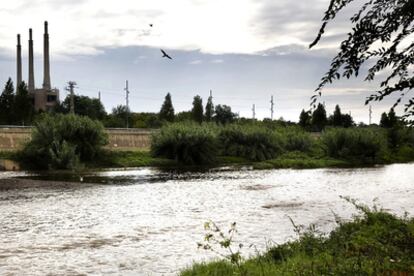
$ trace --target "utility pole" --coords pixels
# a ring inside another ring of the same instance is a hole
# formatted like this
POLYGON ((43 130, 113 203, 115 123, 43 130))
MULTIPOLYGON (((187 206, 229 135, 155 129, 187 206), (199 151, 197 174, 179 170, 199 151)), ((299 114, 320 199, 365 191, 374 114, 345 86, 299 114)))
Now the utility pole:
POLYGON ((369 125, 373 124, 372 123, 372 107, 370 104, 369 109, 369 125))
POLYGON ((272 94, 271 98, 271 102, 270 100, 271 106, 271 119, 273 122, 274 110, 274 99, 272 94))
POLYGON ((77 84, 75 81, 69 81, 68 83, 68 87, 65 88, 65 90, 70 92, 70 113, 73 114, 75 113, 74 98, 74 89, 77 84))
POLYGON ((253 104, 252 108, 252 112, 253 120, 255 120, 256 116, 255 104, 253 104))
POLYGON ((129 113, 129 92, 130 94, 128 86, 128 80, 126 80, 126 86, 124 90, 125 90, 126 94, 126 128, 129 128, 129 119, 128 121, 129 113))

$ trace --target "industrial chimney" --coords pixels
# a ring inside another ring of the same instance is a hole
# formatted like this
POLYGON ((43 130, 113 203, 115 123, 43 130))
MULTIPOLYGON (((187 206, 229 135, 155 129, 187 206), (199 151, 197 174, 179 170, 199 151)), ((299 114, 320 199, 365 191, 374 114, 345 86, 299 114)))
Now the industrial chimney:
POLYGON ((32 30, 30 27, 29 32, 29 55, 28 60, 29 58, 29 62, 28 66, 29 66, 28 70, 29 74, 28 83, 28 90, 30 93, 34 93, 35 88, 34 71, 34 65, 33 46, 32 34, 32 30))
POLYGON ((48 27, 48 23, 46 20, 44 23, 44 74, 43 89, 49 90, 51 89, 50 74, 50 70, 49 51, 49 42, 48 27))
POLYGON ((17 67, 16 82, 17 80, 16 87, 18 88, 22 82, 22 62, 21 45, 20 34, 18 34, 17 37, 17 67))

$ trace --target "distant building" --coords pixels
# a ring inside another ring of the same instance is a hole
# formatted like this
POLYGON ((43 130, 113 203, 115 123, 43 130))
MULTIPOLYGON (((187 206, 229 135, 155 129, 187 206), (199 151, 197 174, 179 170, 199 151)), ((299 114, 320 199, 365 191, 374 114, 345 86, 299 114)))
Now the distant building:
MULTIPOLYGON (((29 42, 28 69, 29 74, 28 79, 28 90, 29 94, 33 99, 34 106, 35 110, 39 111, 40 110, 47 111, 54 107, 55 105, 59 103, 59 90, 51 87, 50 74, 49 42, 48 27, 47 21, 45 21, 44 26, 44 46, 43 50, 44 56, 44 63, 43 67, 44 71, 44 78, 42 88, 35 89, 34 70, 33 40, 32 37, 32 29, 29 29, 29 42)), ((22 81, 22 59, 21 54, 20 33, 17 36, 17 87, 22 81)))

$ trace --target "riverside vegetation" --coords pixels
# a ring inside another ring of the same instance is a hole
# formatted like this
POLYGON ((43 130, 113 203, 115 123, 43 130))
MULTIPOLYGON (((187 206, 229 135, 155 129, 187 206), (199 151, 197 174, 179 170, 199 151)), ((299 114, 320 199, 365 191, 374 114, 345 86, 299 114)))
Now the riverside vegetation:
POLYGON ((316 136, 300 127, 292 125, 282 125, 276 121, 242 121, 226 124, 186 122, 169 123, 153 134, 151 151, 109 151, 104 149, 107 139, 102 123, 84 116, 56 114, 43 114, 35 123, 31 141, 19 153, 0 153, 0 157, 18 160, 27 169, 78 169, 84 167, 94 168, 105 167, 133 167, 146 166, 175 167, 233 165, 252 165, 255 169, 289 168, 349 167, 400 162, 409 162, 414 160, 414 129, 398 125, 391 128, 374 127, 376 126, 347 128, 335 127, 327 128, 316 136))
POLYGON ((210 250, 219 254, 223 259, 207 263, 195 264, 181 272, 181 276, 222 275, 255 275, 259 276, 272 275, 412 275, 414 271, 414 220, 406 217, 399 218, 376 207, 371 209, 348 198, 347 200, 353 203, 362 214, 354 217, 352 222, 344 222, 335 216, 337 222, 339 226, 328 235, 318 232, 314 224, 307 228, 297 225, 292 221, 293 226, 298 238, 297 240, 271 247, 264 253, 245 259, 240 256, 244 245, 239 243, 234 246, 235 223, 232 224, 228 235, 215 225, 210 222, 205 225, 207 232, 202 243, 199 243, 199 248, 210 250))

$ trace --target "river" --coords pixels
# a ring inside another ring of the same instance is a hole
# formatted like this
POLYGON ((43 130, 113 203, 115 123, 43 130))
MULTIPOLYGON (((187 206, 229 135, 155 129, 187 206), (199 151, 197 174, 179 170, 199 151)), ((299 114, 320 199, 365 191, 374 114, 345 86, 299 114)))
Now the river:
MULTIPOLYGON (((84 182, 93 182, 98 184, 81 183, 67 186, 45 185, 0 191, 0 275, 78 275, 82 274, 133 275, 173 275, 193 262, 215 258, 212 253, 197 249, 196 243, 203 239, 205 221, 212 220, 225 229, 233 222, 237 222, 237 240, 245 245, 245 256, 263 250, 270 244, 280 243, 296 238, 288 216, 298 224, 316 224, 321 231, 327 232, 336 226, 333 212, 345 220, 358 212, 354 207, 339 196, 348 196, 371 206, 375 204, 394 213, 414 215, 414 164, 397 164, 381 167, 352 169, 280 170, 250 171, 252 170, 173 173, 150 169, 102 172, 83 176, 84 182)), ((0 173, 0 178, 10 177, 9 173, 0 173)))

